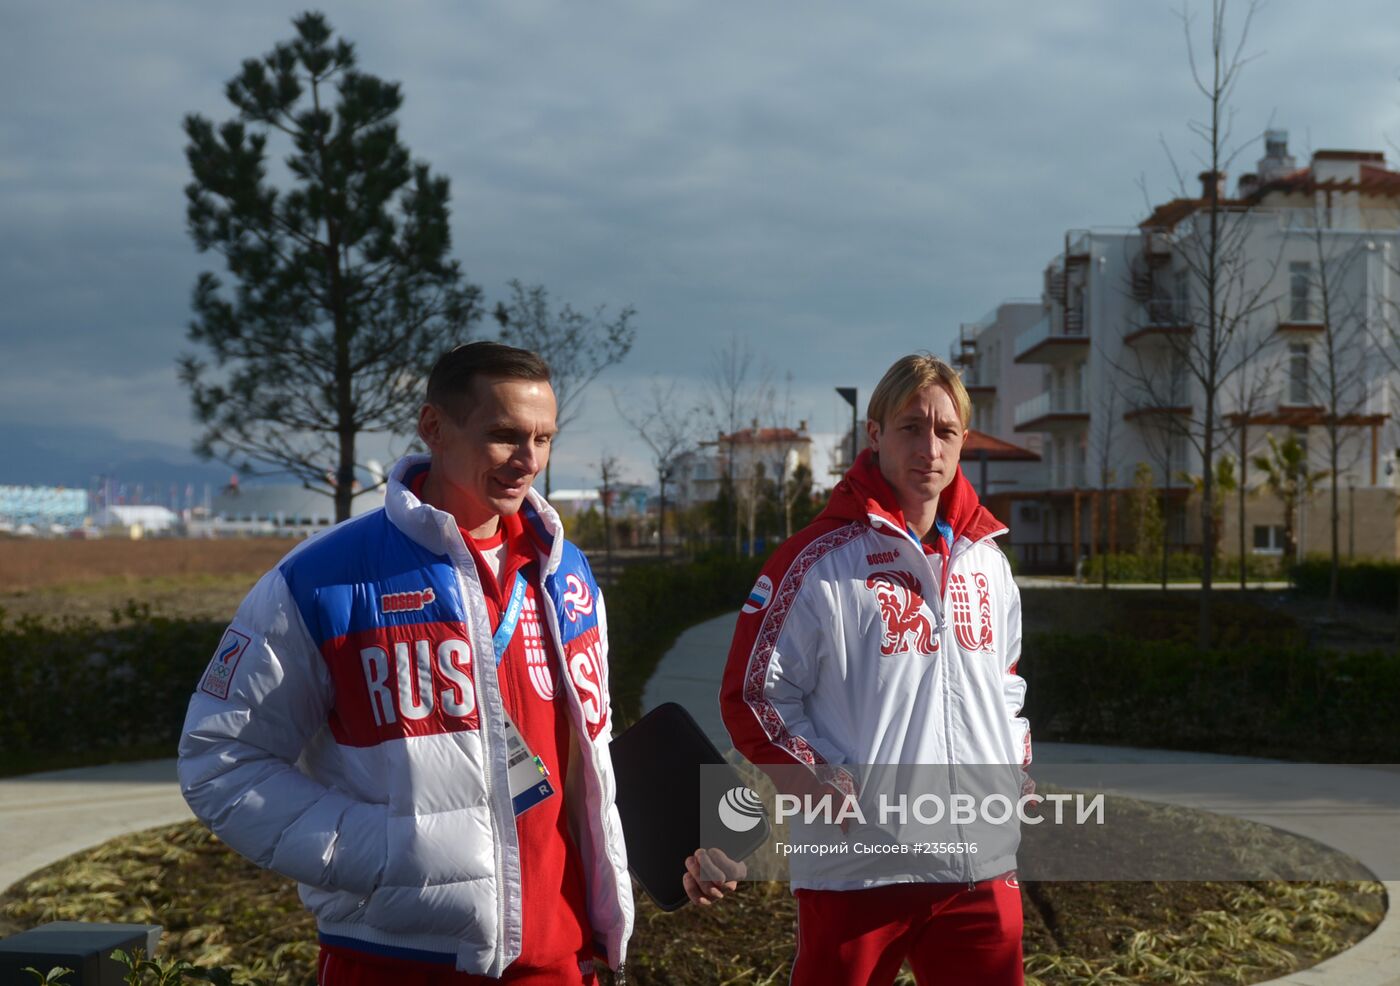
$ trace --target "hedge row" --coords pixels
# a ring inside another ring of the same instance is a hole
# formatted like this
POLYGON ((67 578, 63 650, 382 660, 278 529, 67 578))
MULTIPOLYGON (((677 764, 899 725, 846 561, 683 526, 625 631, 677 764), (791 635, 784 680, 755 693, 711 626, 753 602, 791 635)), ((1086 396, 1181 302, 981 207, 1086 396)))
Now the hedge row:
MULTIPOLYGON (((1081 578, 1090 583, 1102 580, 1103 567, 1107 565, 1109 582, 1132 582, 1155 583, 1161 580, 1162 560, 1160 555, 1146 556, 1127 553, 1116 553, 1095 556, 1089 559, 1084 566, 1081 578)), ((1199 554, 1173 552, 1167 556, 1167 576, 1169 580, 1198 580, 1202 574, 1202 560, 1199 554)), ((1282 577, 1280 563, 1276 557, 1249 555, 1246 559, 1246 576, 1253 580, 1278 579, 1282 577)), ((1218 581, 1238 580, 1239 575, 1239 563, 1233 556, 1217 560, 1213 570, 1213 580, 1218 581)))
MULTIPOLYGON (((139 746, 176 747, 188 701, 220 638, 224 624, 159 616, 133 603, 109 625, 85 618, 53 623, 30 617, 8 620, 0 609, 0 748, 12 757, 90 753, 96 763, 106 752, 139 746)), ((638 716, 642 690, 659 660, 683 628, 738 607, 756 578, 760 561, 722 556, 703 559, 691 565, 649 564, 627 568, 606 592, 611 640, 610 672, 617 716, 626 722, 638 716)))
POLYGON ((0 749, 12 755, 92 752, 95 762, 107 750, 150 744, 168 745, 173 753, 191 693, 220 639, 223 624, 158 616, 132 604, 111 627, 87 618, 52 623, 30 616, 11 621, 0 615, 0 749))
POLYGON ((1400 706, 1400 655, 1393 651, 1342 653, 1251 646, 1201 652, 1189 644, 1124 636, 1033 634, 1027 640, 1020 672, 1029 681, 1025 711, 1037 739, 1215 752, 1328 762, 1400 762, 1400 736, 1394 729, 1393 711, 1400 706))
POLYGON ((623 723, 634 721, 640 714, 643 689, 659 662, 683 630, 705 620, 737 610, 757 579, 764 560, 720 554, 705 556, 685 565, 656 563, 627 567, 613 585, 605 587, 610 639, 610 683, 615 714, 623 723))
MULTIPOLYGON (((1374 561, 1341 564, 1337 581, 1339 597, 1345 600, 1392 610, 1397 606, 1397 598, 1400 593, 1400 562, 1386 562, 1374 561)), ((1330 560, 1325 557, 1312 556, 1289 569, 1296 588, 1303 594, 1318 597, 1327 597, 1330 586, 1330 560)))

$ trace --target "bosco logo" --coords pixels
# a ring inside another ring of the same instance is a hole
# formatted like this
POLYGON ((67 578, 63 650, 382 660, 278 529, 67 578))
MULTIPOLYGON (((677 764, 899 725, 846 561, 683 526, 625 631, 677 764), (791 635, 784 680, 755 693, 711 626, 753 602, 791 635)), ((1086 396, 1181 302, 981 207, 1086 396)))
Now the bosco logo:
POLYGON ((587 584, 575 574, 569 573, 565 580, 567 589, 563 597, 565 615, 571 623, 577 623, 581 616, 591 614, 595 608, 592 594, 587 584))
POLYGON ((421 590, 387 594, 381 596, 380 606, 382 613, 420 611, 436 600, 433 589, 429 587, 421 590))

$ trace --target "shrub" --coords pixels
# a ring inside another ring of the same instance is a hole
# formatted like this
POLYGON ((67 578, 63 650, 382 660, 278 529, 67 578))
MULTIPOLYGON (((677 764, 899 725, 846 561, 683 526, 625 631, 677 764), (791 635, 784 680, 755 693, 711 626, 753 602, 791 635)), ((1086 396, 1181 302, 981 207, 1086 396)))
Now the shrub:
POLYGON ((683 629, 739 608, 757 578, 765 559, 737 557, 727 554, 710 554, 685 565, 654 563, 629 566, 605 592, 610 642, 610 685, 615 712, 624 723, 640 716, 643 689, 659 661, 683 629))
POLYGON ((1395 762, 1400 756, 1400 740, 1392 729, 1390 710, 1400 706, 1400 655, 1394 652, 1344 653, 1253 645, 1200 651, 1188 643, 1147 639, 1143 636, 1036 634, 1029 636, 1020 673, 1028 679, 1026 712, 1037 738, 1327 761, 1395 762))
MULTIPOLYGON (((1394 610, 1400 590, 1400 562, 1388 561, 1365 561, 1340 564, 1338 579, 1338 596, 1347 601, 1394 610)), ((1306 560, 1291 567, 1290 575, 1298 591, 1306 596, 1327 597, 1330 585, 1330 559, 1325 556, 1309 556, 1306 560)))
MULTIPOLYGON (((148 608, 131 602, 106 625, 83 617, 50 622, 31 616, 10 620, 0 611, 0 751, 4 751, 7 769, 25 771, 50 766, 100 762, 136 748, 160 748, 140 755, 172 755, 178 743, 188 701, 220 639, 224 623, 157 616, 148 608)), ((629 566, 606 591, 611 648, 610 673, 617 715, 625 722, 637 718, 644 684, 681 629, 738 608, 756 578, 763 560, 714 555, 689 564, 653 563, 629 566)))
POLYGON ((86 618, 51 623, 31 616, 9 622, 0 609, 0 703, 0 749, 14 755, 86 753, 97 763, 106 751, 147 744, 176 746, 189 698, 220 639, 223 624, 152 615, 149 609, 131 603, 124 612, 114 613, 111 627, 86 618))
MULTIPOLYGON (((1145 556, 1129 553, 1102 554, 1091 558, 1084 565, 1083 580, 1092 583, 1102 580, 1103 565, 1108 565, 1109 582, 1134 582, 1153 583, 1160 582, 1162 566, 1161 555, 1145 556)), ((1187 552, 1168 554, 1168 580, 1199 580, 1202 573, 1201 555, 1187 552)), ((1250 555, 1246 559, 1246 573, 1248 578, 1258 581, 1280 578, 1280 564, 1277 557, 1250 555)), ((1236 557, 1228 556, 1217 560, 1212 575, 1215 581, 1237 580, 1239 576, 1239 563, 1236 557)))

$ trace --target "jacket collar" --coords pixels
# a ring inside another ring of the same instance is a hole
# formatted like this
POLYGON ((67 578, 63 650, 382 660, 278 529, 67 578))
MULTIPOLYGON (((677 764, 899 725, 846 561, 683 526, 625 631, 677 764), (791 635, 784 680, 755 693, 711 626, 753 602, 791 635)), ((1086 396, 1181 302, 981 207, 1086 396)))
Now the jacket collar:
MULTIPOLYGON (((445 553, 454 548, 466 554, 467 550, 455 517, 422 501, 409 488, 416 476, 428 470, 432 460, 429 454, 411 454, 400 459, 390 471, 385 499, 385 510, 390 521, 412 539, 434 553, 445 553)), ((563 537, 562 525, 556 512, 542 496, 530 487, 519 515, 524 529, 538 545, 542 555, 547 557, 542 575, 550 575, 556 570, 562 557, 563 537)))
MULTIPOLYGON (((877 458, 869 448, 860 453, 852 467, 835 488, 821 517, 843 521, 862 520, 872 526, 889 525, 899 531, 908 532, 908 526, 893 490, 880 472, 877 458)), ((939 497, 938 518, 951 529, 954 542, 964 537, 974 542, 1007 532, 1007 527, 982 506, 976 492, 959 466, 952 481, 939 497)))

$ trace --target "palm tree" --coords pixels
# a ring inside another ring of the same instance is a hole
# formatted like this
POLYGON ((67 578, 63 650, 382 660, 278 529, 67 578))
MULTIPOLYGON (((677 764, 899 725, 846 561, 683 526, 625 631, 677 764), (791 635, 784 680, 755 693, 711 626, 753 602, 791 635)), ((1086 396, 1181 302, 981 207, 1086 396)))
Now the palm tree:
MULTIPOLYGON (((1221 548, 1220 534, 1223 524, 1227 496, 1236 490, 1238 482, 1234 457, 1225 453, 1216 460, 1215 479, 1211 493, 1213 502, 1211 509, 1211 529, 1205 533, 1202 546, 1203 552, 1210 551, 1213 557, 1218 557, 1221 548)), ((1206 495, 1204 478, 1184 471, 1177 475, 1181 481, 1191 486, 1195 495, 1199 497, 1206 495)))
POLYGON ((1267 436, 1269 453, 1253 456, 1252 465, 1265 475, 1265 487, 1283 504, 1284 524, 1285 558, 1291 557, 1296 560, 1297 552, 1295 521, 1298 509, 1312 496, 1318 483, 1330 475, 1328 470, 1311 471, 1308 467, 1306 451, 1296 437, 1291 434, 1281 442, 1272 433, 1267 436))

